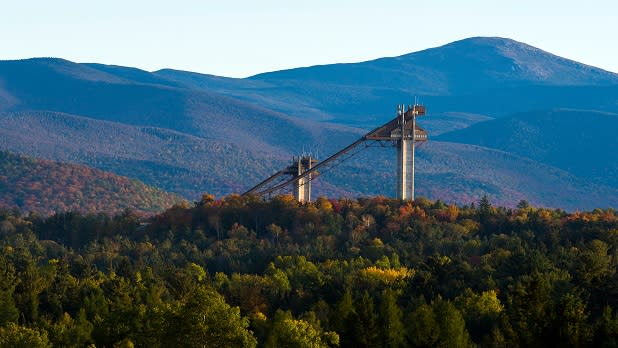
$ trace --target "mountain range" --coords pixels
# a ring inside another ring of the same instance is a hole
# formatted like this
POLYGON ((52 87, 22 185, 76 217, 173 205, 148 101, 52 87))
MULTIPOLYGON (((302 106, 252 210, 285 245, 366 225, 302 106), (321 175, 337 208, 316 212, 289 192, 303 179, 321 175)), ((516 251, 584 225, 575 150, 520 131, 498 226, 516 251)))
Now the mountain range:
MULTIPOLYGON (((126 67, 97 64, 79 64, 52 57, 0 62, 0 149, 47 159, 84 164, 137 179, 194 200, 206 191, 219 195, 244 191, 287 164, 292 156, 308 150, 323 158, 350 143, 370 129, 393 118, 396 104, 419 101, 427 106, 429 114, 418 121, 434 138, 418 149, 417 192, 435 199, 467 203, 487 194, 493 202, 513 206, 522 198, 538 205, 571 209, 618 206, 618 173, 615 149, 618 142, 612 133, 618 124, 618 74, 562 58, 510 39, 477 37, 397 57, 382 58, 367 62, 325 65, 271 72, 240 79, 167 69, 152 72, 126 67)), ((394 150, 370 149, 316 180, 316 195, 394 195, 394 150)))

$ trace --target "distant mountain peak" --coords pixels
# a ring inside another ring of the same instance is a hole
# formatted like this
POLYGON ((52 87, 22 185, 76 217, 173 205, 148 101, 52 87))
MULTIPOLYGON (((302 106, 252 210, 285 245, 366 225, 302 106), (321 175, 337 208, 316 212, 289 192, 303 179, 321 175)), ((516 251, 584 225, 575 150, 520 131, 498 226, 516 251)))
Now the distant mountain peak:
POLYGON ((523 54, 530 55, 546 55, 559 58, 555 55, 533 46, 513 39, 500 37, 472 37, 461 40, 442 46, 443 48, 454 47, 463 47, 467 49, 472 49, 475 47, 492 47, 496 49, 505 56, 513 58, 523 54))
POLYGON ((448 44, 444 45, 445 46, 463 44, 472 44, 497 45, 510 45, 514 44, 532 47, 532 46, 526 44, 510 38, 501 37, 495 36, 491 37, 485 36, 477 36, 475 37, 470 37, 454 41, 448 44))
POLYGON ((478 59, 506 57, 514 59, 518 57, 533 55, 531 56, 542 57, 546 59, 550 57, 553 59, 558 58, 567 61, 571 61, 522 42, 517 41, 513 39, 500 37, 471 37, 456 41, 440 46, 406 54, 400 57, 407 57, 412 58, 421 55, 428 55, 432 56, 439 55, 443 56, 452 55, 467 57, 475 56, 478 59))
POLYGON ((530 45, 509 38, 497 37, 472 37, 453 42, 437 47, 407 54, 396 58, 408 64, 420 65, 444 71, 450 74, 453 79, 461 75, 465 79, 480 80, 501 80, 503 84, 509 81, 514 85, 527 84, 560 85, 613 85, 618 84, 618 74, 571 60, 551 53, 530 45))

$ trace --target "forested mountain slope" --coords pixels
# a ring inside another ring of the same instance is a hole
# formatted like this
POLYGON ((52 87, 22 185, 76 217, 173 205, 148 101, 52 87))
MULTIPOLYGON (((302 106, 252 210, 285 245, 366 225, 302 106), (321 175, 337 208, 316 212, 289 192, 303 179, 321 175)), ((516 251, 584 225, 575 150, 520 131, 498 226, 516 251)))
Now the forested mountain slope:
POLYGON ((446 141, 479 145, 512 153, 560 168, 583 178, 618 188, 618 152, 615 147, 618 143, 616 132, 618 128, 618 114, 594 111, 557 109, 550 111, 541 111, 522 113, 511 116, 477 124, 467 128, 442 135, 437 138, 446 141))
POLYGON ((24 157, 0 151, 0 207, 5 208, 16 207, 25 212, 34 212, 45 215, 67 211, 95 212, 113 214, 127 209, 142 213, 151 213, 158 212, 184 201, 180 196, 168 193, 144 184, 137 180, 90 168, 82 165, 68 164, 24 157))

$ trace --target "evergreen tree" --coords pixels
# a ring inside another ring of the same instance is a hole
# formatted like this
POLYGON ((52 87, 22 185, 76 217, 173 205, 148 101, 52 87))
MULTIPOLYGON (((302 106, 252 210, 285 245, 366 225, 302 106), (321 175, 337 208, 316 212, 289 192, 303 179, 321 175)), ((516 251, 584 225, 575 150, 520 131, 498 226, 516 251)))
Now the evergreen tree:
POLYGON ((612 347, 613 348, 618 347, 618 316, 614 314, 610 306, 606 306, 603 311, 602 315, 598 320, 595 327, 593 346, 597 347, 608 348, 612 347))
POLYGON ((475 345, 471 340, 465 326, 465 322, 461 314, 450 301, 447 301, 439 299, 434 304, 434 311, 438 322, 440 334, 440 338, 436 347, 451 348, 455 348, 474 347, 475 345))
POLYGON ((520 200, 517 205, 516 207, 521 210, 523 210, 529 208, 530 206, 529 202, 526 200, 520 200))
POLYGON ((17 324, 19 313, 14 301, 13 296, 17 280, 14 268, 1 254, 0 257, 0 327, 12 322, 17 324))
POLYGON ((487 195, 483 195, 479 201, 478 203, 479 207, 479 212, 481 216, 488 216, 491 212, 491 204, 487 195))
POLYGON ((588 347, 591 333, 587 323, 588 316, 585 305, 581 299, 576 295, 572 293, 566 293, 556 306, 555 321, 557 345, 568 347, 588 347))
POLYGON ((402 312, 397 303, 396 293, 391 289, 387 289, 382 292, 380 307, 380 320, 382 332, 383 347, 405 347, 405 333, 402 318, 402 312))
POLYGON ((353 335, 352 318, 355 317, 355 309, 351 290, 347 287, 341 299, 337 305, 330 319, 331 324, 331 328, 339 334, 341 345, 345 347, 352 346, 353 344, 353 335))
POLYGON ((354 347, 376 347, 380 345, 380 340, 377 316, 375 312, 373 299, 366 290, 355 307, 355 309, 350 318, 350 323, 352 326, 352 342, 354 347))
POLYGON ((431 306, 426 303, 424 299, 423 299, 420 305, 413 311, 408 316, 406 320, 407 333, 406 334, 408 342, 414 347, 435 347, 440 337, 440 330, 436 316, 431 306))

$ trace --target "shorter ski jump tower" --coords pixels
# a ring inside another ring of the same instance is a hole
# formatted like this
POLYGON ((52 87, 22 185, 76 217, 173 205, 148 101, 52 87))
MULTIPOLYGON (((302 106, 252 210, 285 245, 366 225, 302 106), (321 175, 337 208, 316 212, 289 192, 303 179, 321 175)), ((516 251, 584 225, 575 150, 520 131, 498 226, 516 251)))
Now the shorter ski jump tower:
POLYGON ((290 167, 293 177, 298 178, 294 185, 294 194, 296 198, 299 202, 311 202, 311 181, 314 176, 317 176, 317 173, 310 173, 306 176, 302 176, 302 174, 312 169, 313 164, 317 163, 317 160, 310 155, 305 155, 294 158, 294 164, 290 167))
POLYGON ((318 170, 324 172, 346 160, 368 147, 384 147, 389 145, 397 147, 397 197, 403 200, 414 200, 414 172, 416 143, 428 141, 427 132, 416 125, 416 117, 425 115, 425 106, 417 104, 413 105, 398 105, 396 118, 369 132, 350 145, 320 162, 308 155, 293 158, 293 164, 279 171, 249 190, 243 194, 268 195, 278 192, 289 186, 293 186, 293 193, 299 202, 311 202, 311 181, 320 174, 318 170))

